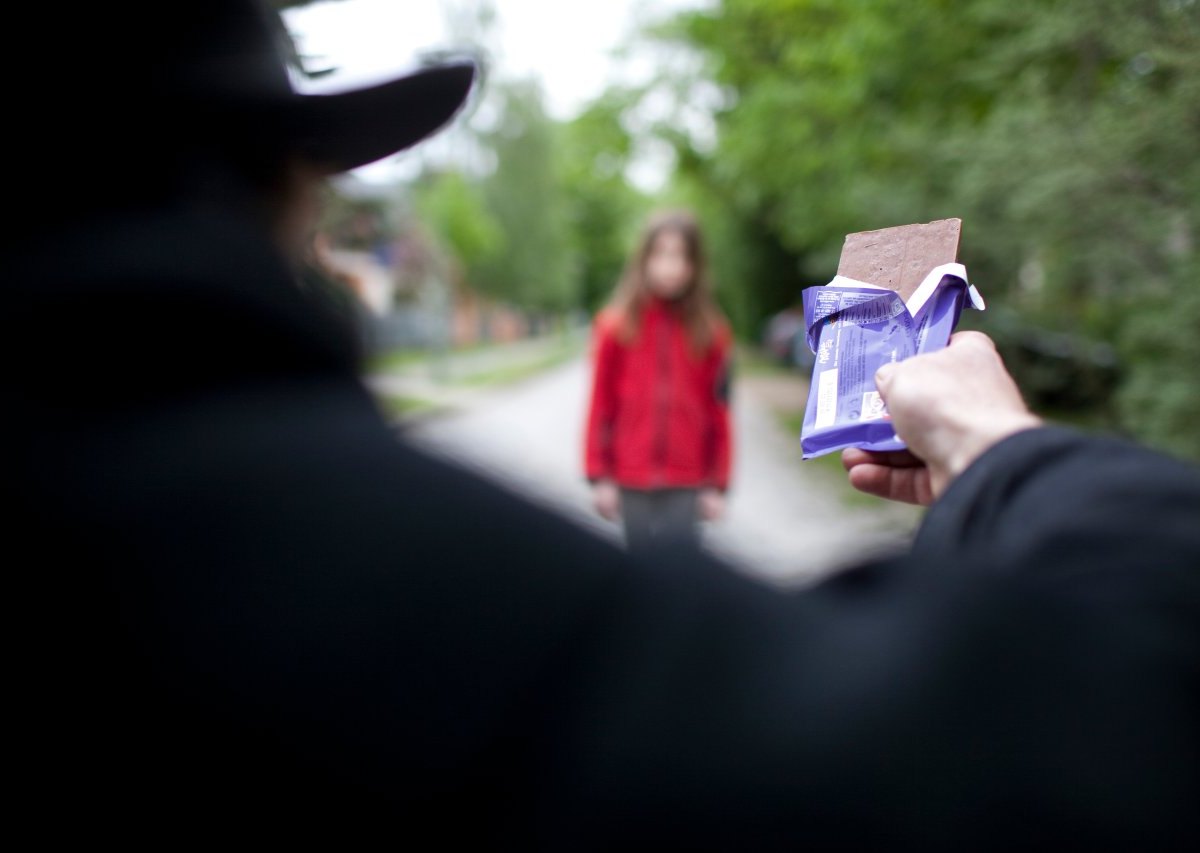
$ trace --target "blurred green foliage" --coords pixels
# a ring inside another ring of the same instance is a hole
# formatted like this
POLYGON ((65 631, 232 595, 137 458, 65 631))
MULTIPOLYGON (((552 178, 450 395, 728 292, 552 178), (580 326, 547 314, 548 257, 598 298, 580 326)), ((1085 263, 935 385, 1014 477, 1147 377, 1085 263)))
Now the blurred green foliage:
POLYGON ((504 252, 483 257, 472 269, 472 281, 485 292, 535 311, 563 311, 574 303, 566 202, 553 167, 556 127, 545 113, 542 92, 535 81, 525 80, 497 84, 499 120, 495 127, 482 134, 482 141, 494 154, 495 168, 481 183, 487 210, 498 224, 503 235, 504 252))
POLYGON ((991 333, 1033 406, 1053 417, 1119 432, 1200 460, 1200 234, 1200 0, 715 0, 650 26, 641 49, 687 52, 696 62, 660 62, 660 78, 637 90, 612 88, 569 122, 548 117, 536 82, 489 80, 492 115, 469 130, 488 168, 428 170, 408 191, 411 206, 458 264, 469 287, 534 313, 593 312, 613 288, 644 213, 654 204, 686 204, 698 210, 705 228, 719 298, 743 341, 757 341, 772 314, 797 304, 802 290, 832 278, 846 233, 950 217, 964 220, 960 258, 989 303, 987 312, 966 312, 962 325, 991 333), (674 151, 674 175, 652 198, 632 187, 627 175, 648 137, 674 151), (683 116, 703 112, 712 132, 697 132, 683 116))
POLYGON ((414 185, 414 208, 423 221, 457 257, 472 288, 534 314, 549 315, 594 311, 614 288, 648 200, 625 179, 633 144, 621 121, 634 96, 617 90, 606 93, 569 122, 557 122, 546 114, 539 85, 533 80, 498 81, 490 92, 499 120, 476 136, 475 142, 491 154, 492 168, 481 175, 450 170, 425 175, 414 185))
POLYGON ((753 334, 769 314, 795 301, 801 289, 832 277, 845 233, 948 217, 964 219, 961 258, 994 309, 968 320, 996 337, 1034 404, 1200 458, 1200 385, 1195 378, 1200 330, 1200 271, 1196 246, 1200 209, 1200 4, 1193 0, 724 0, 658 27, 656 37, 698 49, 722 95, 716 147, 702 153, 678 137, 681 186, 707 202, 722 275, 753 291, 735 314, 743 334, 753 334))
POLYGON ((439 174, 427 175, 413 188, 414 204, 416 215, 443 240, 459 262, 470 270, 504 256, 506 249, 504 226, 489 209, 485 198, 478 185, 468 180, 462 173, 452 171, 439 174))
POLYGON ((608 298, 621 274, 650 200, 630 185, 626 178, 634 150, 633 139, 622 123, 623 114, 637 101, 635 93, 613 88, 592 103, 577 117, 561 127, 557 142, 556 172, 567 203, 574 268, 577 277, 579 306, 592 313, 608 298))

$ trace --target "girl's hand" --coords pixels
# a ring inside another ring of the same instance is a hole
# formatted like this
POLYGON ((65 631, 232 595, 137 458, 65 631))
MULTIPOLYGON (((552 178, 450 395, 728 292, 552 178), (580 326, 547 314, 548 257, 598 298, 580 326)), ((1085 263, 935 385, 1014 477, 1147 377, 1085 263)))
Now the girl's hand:
POLYGON ((714 521, 720 519, 725 513, 725 496, 720 490, 712 488, 706 488, 701 490, 698 496, 698 511, 701 518, 706 521, 714 521))
POLYGON ((618 488, 612 480, 600 480, 592 485, 592 499, 594 508, 599 515, 610 521, 616 521, 620 513, 620 496, 618 488))

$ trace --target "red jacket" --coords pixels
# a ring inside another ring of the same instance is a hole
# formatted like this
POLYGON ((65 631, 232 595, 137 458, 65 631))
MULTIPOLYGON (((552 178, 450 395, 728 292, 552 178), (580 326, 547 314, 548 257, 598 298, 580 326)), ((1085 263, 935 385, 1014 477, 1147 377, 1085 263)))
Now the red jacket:
POLYGON ((680 317, 671 304, 653 299, 645 308, 639 330, 627 345, 618 341, 615 318, 603 312, 596 318, 593 335, 593 384, 586 431, 585 467, 588 480, 608 478, 627 488, 711 487, 727 489, 731 463, 731 428, 729 406, 731 335, 723 326, 706 353, 693 352, 680 317))

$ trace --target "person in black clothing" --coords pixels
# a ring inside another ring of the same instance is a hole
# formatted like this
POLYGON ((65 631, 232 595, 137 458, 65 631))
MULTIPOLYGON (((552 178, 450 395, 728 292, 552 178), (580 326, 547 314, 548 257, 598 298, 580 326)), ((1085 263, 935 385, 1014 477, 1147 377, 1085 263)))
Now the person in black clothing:
POLYGON ((15 829, 50 843, 110 840, 129 847, 225 843, 405 843, 416 837, 525 850, 1005 849, 1042 842, 1077 849, 1191 849, 1200 838, 1200 480, 1195 466, 1126 442, 1047 425, 1029 412, 987 338, 963 332, 944 351, 899 363, 878 381, 909 454, 844 456, 851 481, 864 491, 931 504, 908 553, 845 571, 802 591, 771 589, 705 554, 662 552, 636 557, 498 486, 416 450, 391 428, 362 384, 352 335, 331 308, 297 285, 291 254, 305 228, 302 201, 319 178, 407 147, 444 126, 469 96, 475 69, 454 62, 372 91, 316 104, 289 92, 266 9, 251 0, 212 0, 179 27, 172 4, 139 2, 42 21, 64 48, 43 91, 72 108, 36 114, 37 96, 15 96, 14 163, 42 165, 36 184, 16 190, 22 222, 7 233, 4 270, 10 564, 9 766, 15 829), (60 158, 88 141, 88 158, 60 158), (105 79, 103 98, 80 81, 105 79))

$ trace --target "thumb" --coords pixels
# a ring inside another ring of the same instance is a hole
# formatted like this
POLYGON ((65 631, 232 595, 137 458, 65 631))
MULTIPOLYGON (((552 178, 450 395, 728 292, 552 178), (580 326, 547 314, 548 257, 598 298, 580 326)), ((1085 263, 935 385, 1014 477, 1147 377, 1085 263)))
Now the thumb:
POLYGON ((895 362, 882 365, 876 372, 874 376, 876 387, 882 397, 886 398, 893 382, 896 369, 895 362))

